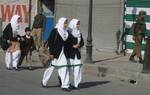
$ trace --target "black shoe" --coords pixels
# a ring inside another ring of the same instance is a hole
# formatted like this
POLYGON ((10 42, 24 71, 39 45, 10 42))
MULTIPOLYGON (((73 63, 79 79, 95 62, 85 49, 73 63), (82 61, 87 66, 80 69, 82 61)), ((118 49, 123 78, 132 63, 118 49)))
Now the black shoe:
POLYGON ((58 76, 59 84, 60 87, 62 85, 60 76, 58 76))
POLYGON ((13 70, 18 71, 20 70, 16 67, 13 67, 13 70))
POLYGON ((41 86, 44 88, 48 88, 48 86, 43 84, 41 80, 41 86))
POLYGON ((8 70, 12 70, 12 68, 5 68, 8 70))
POLYGON ((70 92, 72 90, 69 88, 62 88, 63 92, 64 91, 70 92))
POLYGON ((79 88, 72 85, 70 85, 70 88, 74 90, 81 90, 79 88))
POLYGON ((139 63, 143 64, 143 61, 141 57, 139 57, 139 63))
POLYGON ((139 63, 142 64, 143 64, 143 60, 139 60, 139 63))
POLYGON ((15 70, 17 68, 14 67, 11 69, 15 70))
POLYGON ((15 71, 20 71, 20 69, 16 68, 15 67, 15 71))
POLYGON ((75 90, 81 90, 77 87, 74 87, 73 85, 72 89, 75 90))

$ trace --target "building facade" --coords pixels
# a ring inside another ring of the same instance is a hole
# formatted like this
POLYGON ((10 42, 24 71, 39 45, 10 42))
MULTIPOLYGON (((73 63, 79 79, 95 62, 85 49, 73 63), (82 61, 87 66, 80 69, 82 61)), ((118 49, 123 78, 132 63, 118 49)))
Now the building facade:
MULTIPOLYGON (((123 19, 123 1, 125 0, 93 0, 93 11, 92 30, 92 39, 93 49, 95 49, 99 51, 106 51, 113 52, 115 51, 117 46, 116 33, 118 30, 122 31, 123 19)), ((43 14, 48 15, 54 15, 55 22, 56 21, 57 21, 59 17, 67 17, 69 20, 73 18, 79 18, 81 22, 81 31, 82 31, 85 42, 86 44, 88 30, 89 10, 89 0, 43 0, 42 8, 43 6, 45 13, 43 14), (52 1, 53 3, 48 4, 47 1, 52 1), (52 9, 54 11, 48 11, 49 9, 51 10, 52 9), (53 6, 51 9, 50 6, 53 6), (46 6, 51 5, 48 7, 46 6)), ((8 24, 9 18, 10 20, 11 15, 17 13, 23 16, 23 27, 28 26, 29 22, 29 2, 30 0, 0 0, 0 18, 4 19, 3 20, 3 29, 5 26, 7 22, 8 24)), ((32 26, 33 19, 37 11, 37 1, 39 0, 31 0, 32 1, 31 20, 31 24, 32 26)))
MULTIPOLYGON (((92 37, 93 49, 95 49, 101 51, 107 51, 114 52, 116 49, 117 44, 116 43, 116 33, 118 30, 122 30, 123 12, 122 13, 123 7, 123 0, 93 0, 93 12, 92 31, 92 37)), ((89 9, 89 0, 55 0, 55 13, 56 21, 59 17, 64 16, 70 19, 73 18, 79 18, 81 21, 81 31, 82 31, 85 42, 86 42, 87 35, 88 31, 89 9)))

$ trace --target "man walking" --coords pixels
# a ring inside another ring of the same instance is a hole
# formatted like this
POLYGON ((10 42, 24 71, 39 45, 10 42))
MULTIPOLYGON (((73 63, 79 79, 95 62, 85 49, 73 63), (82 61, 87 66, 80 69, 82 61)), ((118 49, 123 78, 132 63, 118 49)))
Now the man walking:
POLYGON ((32 27, 32 31, 33 35, 32 33, 34 41, 36 48, 37 51, 39 51, 39 49, 42 45, 42 39, 43 31, 45 23, 45 21, 46 17, 42 14, 43 11, 42 8, 34 18, 33 26, 32 27))
POLYGON ((134 58, 135 55, 138 59, 139 63, 142 63, 141 48, 142 44, 142 40, 145 39, 146 24, 145 23, 144 17, 146 14, 146 12, 144 11, 140 11, 136 21, 136 23, 133 23, 132 28, 133 40, 135 41, 135 45, 132 53, 129 59, 130 61, 135 62, 136 62, 134 58))

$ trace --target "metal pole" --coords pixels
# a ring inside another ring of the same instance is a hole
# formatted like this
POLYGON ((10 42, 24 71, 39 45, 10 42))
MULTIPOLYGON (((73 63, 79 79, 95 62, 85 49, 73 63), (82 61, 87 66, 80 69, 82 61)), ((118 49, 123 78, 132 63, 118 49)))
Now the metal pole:
POLYGON ((127 1, 126 3, 126 0, 123 0, 124 5, 123 8, 123 33, 122 37, 123 41, 122 47, 124 56, 126 55, 126 37, 125 39, 126 34, 125 31, 126 33, 125 28, 125 20, 124 22, 125 17, 126 5, 127 1), (124 46, 123 47, 123 45, 124 45, 124 46))
POLYGON ((2 18, 0 18, 0 37, 2 34, 2 18))
MULTIPOLYGON (((2 18, 0 18, 0 37, 1 37, 3 32, 2 31, 2 18)), ((0 40, 0 49, 2 44, 0 40)))
POLYGON ((92 63, 92 16, 93 4, 93 0, 89 0, 89 18, 88 31, 87 41, 86 50, 86 57, 85 62, 88 63, 92 63))
POLYGON ((150 38, 149 36, 146 40, 146 44, 144 57, 143 68, 143 69, 142 73, 146 73, 150 74, 150 38))
POLYGON ((41 12, 42 8, 42 0, 38 0, 38 12, 41 12))
POLYGON ((29 22, 28 27, 32 28, 31 27, 31 12, 32 4, 32 0, 29 0, 29 22))

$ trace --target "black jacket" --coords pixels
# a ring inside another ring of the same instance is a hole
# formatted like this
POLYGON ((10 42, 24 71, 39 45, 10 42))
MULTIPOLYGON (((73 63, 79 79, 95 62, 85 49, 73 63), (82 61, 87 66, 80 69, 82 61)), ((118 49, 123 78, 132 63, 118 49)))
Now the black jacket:
POLYGON ((67 55, 67 49, 66 51, 67 47, 66 49, 67 43, 67 41, 64 41, 60 35, 59 34, 56 28, 54 28, 51 33, 48 39, 48 44, 49 50, 52 55, 54 55, 54 58, 58 58, 61 52, 63 46, 64 48, 64 53, 66 57, 67 55))
POLYGON ((8 44, 7 41, 7 40, 14 41, 18 41, 17 38, 19 37, 20 39, 20 36, 18 34, 17 37, 13 37, 13 33, 11 23, 9 23, 5 28, 3 31, 2 39, 3 41, 2 42, 2 46, 1 46, 3 50, 7 50, 7 48, 12 44, 8 44))
POLYGON ((68 52, 67 57, 68 58, 74 59, 76 54, 77 56, 78 57, 76 58, 81 59, 81 57, 80 48, 83 47, 84 43, 84 41, 82 35, 81 36, 80 47, 78 48, 73 48, 73 45, 77 44, 77 38, 75 38, 70 32, 69 35, 67 42, 67 54, 68 52))
POLYGON ((26 54, 26 52, 27 54, 29 50, 31 53, 34 49, 35 51, 35 46, 34 41, 32 36, 29 38, 25 37, 27 36, 25 35, 21 37, 25 40, 21 41, 20 42, 21 45, 20 45, 22 52, 26 54))
POLYGON ((22 38, 20 37, 22 36, 18 35, 15 37, 13 37, 13 33, 11 24, 9 23, 5 28, 3 32, 3 38, 5 38, 7 40, 14 41, 18 41, 17 38, 22 38))
POLYGON ((12 40, 13 38, 13 34, 11 24, 9 23, 5 28, 3 32, 3 38, 5 38, 7 40, 12 40))

